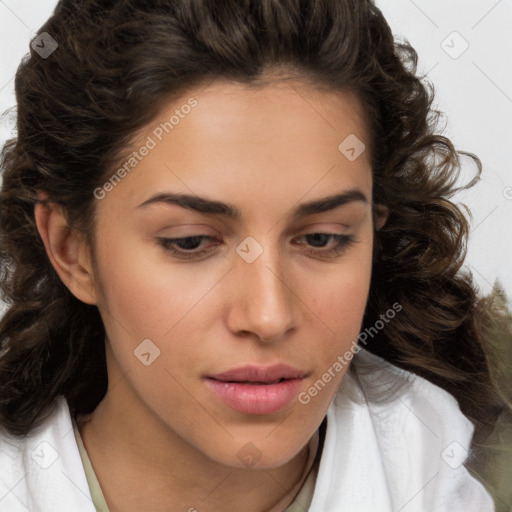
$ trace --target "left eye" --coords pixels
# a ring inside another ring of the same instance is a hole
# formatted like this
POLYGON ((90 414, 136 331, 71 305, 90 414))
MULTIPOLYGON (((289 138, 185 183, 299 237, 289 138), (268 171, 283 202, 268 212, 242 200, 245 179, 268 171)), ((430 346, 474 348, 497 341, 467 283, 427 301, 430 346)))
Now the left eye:
POLYGON ((355 242, 355 239, 353 235, 344 235, 333 233, 312 233, 303 235, 298 238, 306 238, 311 245, 316 248, 307 250, 308 253, 313 256, 328 257, 335 257, 341 255, 349 246, 355 242), (323 249, 330 240, 334 240, 334 246, 328 249, 323 249), (317 247, 323 247, 320 249, 317 247))
MULTIPOLYGON (((306 238, 308 244, 315 248, 305 251, 309 254, 316 256, 332 257, 340 254, 355 241, 353 235, 344 235, 332 233, 310 233, 299 236, 299 238, 306 238), (323 248, 332 240, 335 242, 333 247, 327 249, 323 248)), ((212 252, 213 247, 197 250, 201 246, 201 242, 207 240, 212 240, 218 242, 214 245, 219 245, 219 241, 213 237, 206 235, 195 235, 191 236, 178 238, 167 238, 161 237, 157 238, 159 244, 173 256, 184 259, 199 258, 208 253, 212 252)))

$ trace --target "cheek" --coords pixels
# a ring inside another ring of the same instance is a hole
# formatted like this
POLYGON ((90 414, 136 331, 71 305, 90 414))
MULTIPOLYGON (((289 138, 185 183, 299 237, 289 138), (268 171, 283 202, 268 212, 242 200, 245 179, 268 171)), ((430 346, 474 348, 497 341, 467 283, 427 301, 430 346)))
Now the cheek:
POLYGON ((323 286, 317 286, 311 283, 307 284, 308 291, 305 297, 311 297, 311 299, 317 306, 315 310, 321 318, 329 319, 333 324, 334 328, 338 322, 343 322, 360 314, 365 307, 368 295, 371 274, 370 269, 365 266, 352 266, 349 268, 340 270, 338 273, 334 272, 321 282, 323 286))
POLYGON ((311 356, 321 361, 320 366, 329 367, 337 358, 348 350, 354 350, 361 327, 369 293, 371 277, 372 259, 371 244, 361 245, 357 251, 326 276, 322 279, 308 279, 304 281, 302 296, 308 298, 307 302, 314 314, 316 321, 311 323, 311 328, 316 328, 323 335, 321 341, 316 334, 317 342, 321 343, 322 350, 311 356))
POLYGON ((313 303, 315 311, 319 316, 334 332, 344 332, 341 328, 351 324, 362 318, 367 301, 370 286, 372 266, 372 245, 366 241, 361 241, 354 251, 345 258, 341 259, 339 264, 321 274, 305 276, 303 280, 303 296, 308 297, 309 302, 313 303))
MULTIPOLYGON (((210 272, 197 272, 192 269, 192 265, 171 263, 163 253, 148 244, 120 236, 116 242, 99 244, 98 261, 98 280, 101 284, 102 307, 106 314, 105 320, 124 337, 127 331, 134 339, 150 337, 160 338, 164 336, 194 308, 208 293, 220 278, 210 272)), ((109 237, 103 235, 105 241, 109 237)))

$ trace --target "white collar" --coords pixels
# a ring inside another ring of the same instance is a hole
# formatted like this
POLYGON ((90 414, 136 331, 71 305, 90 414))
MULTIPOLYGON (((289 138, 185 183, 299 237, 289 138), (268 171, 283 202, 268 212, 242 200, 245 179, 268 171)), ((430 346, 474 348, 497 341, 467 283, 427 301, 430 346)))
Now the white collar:
MULTIPOLYGON (((309 512, 397 512, 467 512, 472 510, 494 512, 492 500, 480 483, 471 476, 462 464, 470 448, 473 425, 461 412, 455 399, 449 393, 419 377, 408 373, 361 349, 352 362, 356 373, 347 372, 341 387, 327 411, 327 427, 315 490, 309 512)), ((40 427, 21 440, 0 429, 0 510, 7 512, 95 512, 75 437, 68 404, 62 396, 55 401, 54 409, 40 427)))

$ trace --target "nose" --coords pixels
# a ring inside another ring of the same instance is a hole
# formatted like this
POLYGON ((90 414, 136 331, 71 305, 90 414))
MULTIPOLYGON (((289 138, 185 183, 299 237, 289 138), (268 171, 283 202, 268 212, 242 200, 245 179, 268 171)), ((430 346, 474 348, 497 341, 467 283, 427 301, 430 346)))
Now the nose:
POLYGON ((293 291, 293 285, 290 281, 288 273, 283 272, 283 263, 277 251, 271 252, 265 249, 263 253, 250 264, 237 256, 235 267, 230 273, 231 287, 228 317, 228 328, 237 335, 253 336, 263 342, 276 342, 282 340, 288 332, 297 328, 297 322, 300 317, 297 304, 298 298, 293 291))

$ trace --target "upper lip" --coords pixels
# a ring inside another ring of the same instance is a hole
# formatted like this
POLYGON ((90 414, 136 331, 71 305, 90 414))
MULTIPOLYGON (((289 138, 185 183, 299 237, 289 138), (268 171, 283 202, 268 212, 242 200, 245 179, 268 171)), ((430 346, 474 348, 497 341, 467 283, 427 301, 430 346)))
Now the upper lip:
POLYGON ((236 368, 220 373, 209 375, 207 377, 212 379, 229 382, 253 381, 254 382, 268 382, 280 379, 285 379, 304 378, 308 373, 285 364, 277 364, 272 366, 266 367, 255 365, 249 365, 236 368))

